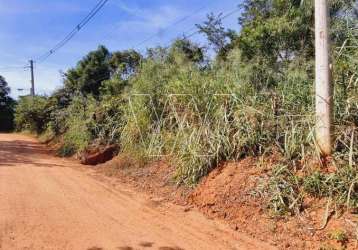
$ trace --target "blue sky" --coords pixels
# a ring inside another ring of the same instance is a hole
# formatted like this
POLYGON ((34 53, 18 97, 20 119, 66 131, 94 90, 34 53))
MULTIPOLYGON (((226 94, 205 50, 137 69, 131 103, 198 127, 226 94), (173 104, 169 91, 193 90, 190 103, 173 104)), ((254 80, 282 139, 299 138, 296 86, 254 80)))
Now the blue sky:
MULTIPOLYGON (((104 45, 112 51, 133 48, 142 51, 147 47, 169 44, 174 38, 193 28, 195 24, 203 22, 207 13, 211 12, 218 13, 227 13, 235 9, 239 5, 240 0, 165 0, 110 0, 107 4, 91 22, 82 30, 64 47, 55 54, 47 59, 44 63, 36 65, 35 76, 37 93, 47 94, 62 85, 60 71, 65 71, 69 68, 75 66, 77 61, 100 44, 104 45), (155 38, 140 46, 136 47, 140 42, 155 34, 159 34, 155 38), (165 29, 169 25, 191 14, 191 16, 175 26, 165 29)), ((1 57, 0 66, 0 74, 6 78, 12 90, 12 96, 16 97, 20 94, 28 94, 30 73, 21 69, 4 68, 10 66, 21 66, 26 64, 30 58, 35 58, 47 52, 81 21, 99 0, 0 0, 0 53, 1 57), (23 92, 16 91, 19 88, 24 88, 23 92)), ((223 21, 224 25, 234 29, 238 29, 237 19, 240 14, 236 13, 223 21)), ((201 44, 205 41, 199 34, 191 38, 201 44)))

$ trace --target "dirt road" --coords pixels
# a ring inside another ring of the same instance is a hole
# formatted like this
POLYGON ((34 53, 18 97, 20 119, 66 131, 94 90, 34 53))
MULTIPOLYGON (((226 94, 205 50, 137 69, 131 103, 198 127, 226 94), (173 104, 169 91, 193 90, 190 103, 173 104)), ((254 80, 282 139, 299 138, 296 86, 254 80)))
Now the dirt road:
POLYGON ((144 195, 136 193, 126 187, 118 187, 114 189, 107 183, 96 179, 73 161, 51 156, 47 150, 35 140, 23 135, 13 134, 0 134, 0 250, 25 249, 93 250, 108 249, 130 250, 135 249, 158 249, 163 250, 178 249, 270 249, 270 246, 233 231, 220 223, 208 220, 196 211, 185 212, 183 208, 169 204, 157 204, 144 195))

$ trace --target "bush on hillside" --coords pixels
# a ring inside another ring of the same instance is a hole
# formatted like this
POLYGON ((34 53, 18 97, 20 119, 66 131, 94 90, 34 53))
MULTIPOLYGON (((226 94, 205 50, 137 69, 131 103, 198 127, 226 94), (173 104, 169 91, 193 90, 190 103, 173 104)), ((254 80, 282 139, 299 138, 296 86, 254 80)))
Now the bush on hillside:
POLYGON ((20 98, 16 107, 15 112, 15 119, 16 129, 19 131, 24 130, 37 133, 39 134, 45 131, 47 124, 49 120, 51 110, 48 102, 48 98, 43 96, 38 96, 32 97, 30 96, 20 97, 20 98))

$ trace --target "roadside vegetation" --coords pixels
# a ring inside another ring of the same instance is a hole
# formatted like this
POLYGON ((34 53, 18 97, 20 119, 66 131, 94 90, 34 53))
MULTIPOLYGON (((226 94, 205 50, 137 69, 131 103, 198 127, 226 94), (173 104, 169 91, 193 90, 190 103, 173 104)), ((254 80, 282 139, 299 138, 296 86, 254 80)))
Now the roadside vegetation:
POLYGON ((168 47, 149 48, 144 56, 133 50, 110 52, 103 45, 91 52, 63 75, 63 87, 57 90, 50 96, 21 97, 16 107, 15 120, 17 130, 29 130, 40 135, 44 140, 60 142, 59 154, 66 156, 80 154, 89 148, 118 144, 120 152, 144 163, 157 160, 164 160, 175 167, 174 179, 176 183, 190 186, 194 185, 222 162, 239 160, 248 156, 269 158, 273 155, 279 155, 269 179, 260 192, 268 199, 267 207, 276 215, 299 213, 303 209, 302 202, 305 196, 327 198, 342 206, 357 209, 358 201, 358 43, 357 10, 354 6, 355 1, 331 0, 331 31, 335 94, 335 155, 330 159, 321 159, 314 138, 314 38, 313 1, 275 1, 245 0, 241 7, 243 11, 238 21, 241 28, 239 32, 222 27, 221 15, 209 14, 206 22, 197 26, 199 31, 207 37, 208 45, 202 46, 184 38, 178 38, 168 47), (208 51, 215 51, 215 57, 210 57, 208 51))
POLYGON ((14 114, 15 102, 10 96, 10 88, 5 78, 4 77, 0 75, 0 131, 3 132, 8 132, 13 130, 14 128, 14 114))

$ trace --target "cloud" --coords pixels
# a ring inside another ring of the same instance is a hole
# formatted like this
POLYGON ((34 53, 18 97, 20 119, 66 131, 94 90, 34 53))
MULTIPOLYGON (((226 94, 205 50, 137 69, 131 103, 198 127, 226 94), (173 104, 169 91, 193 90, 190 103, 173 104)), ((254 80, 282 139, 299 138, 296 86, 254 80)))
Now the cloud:
POLYGON ((190 10, 185 10, 174 5, 161 5, 157 6, 153 5, 148 5, 147 7, 141 8, 136 5, 130 6, 123 2, 124 1, 120 1, 118 2, 112 3, 124 12, 127 13, 129 17, 128 20, 123 20, 121 23, 124 27, 127 21, 130 24, 138 24, 145 25, 145 27, 150 27, 158 29, 166 26, 180 17, 182 17, 190 12, 190 10))

